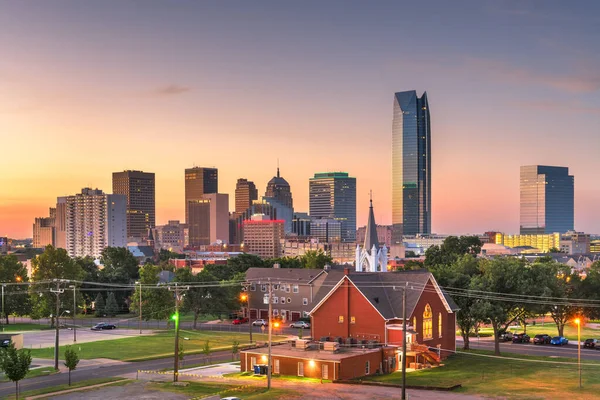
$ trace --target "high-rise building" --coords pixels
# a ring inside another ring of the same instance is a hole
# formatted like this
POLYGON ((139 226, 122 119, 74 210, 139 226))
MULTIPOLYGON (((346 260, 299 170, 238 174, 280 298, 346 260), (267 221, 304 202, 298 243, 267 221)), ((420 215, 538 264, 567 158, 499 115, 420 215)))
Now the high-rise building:
POLYGON ((242 213, 246 211, 251 206, 253 201, 258 199, 258 190, 253 182, 243 178, 237 180, 235 192, 235 213, 242 213))
POLYGON ((431 145, 430 114, 426 92, 420 98, 414 90, 394 94, 392 136, 392 245, 402 243, 402 235, 426 235, 431 233, 431 145))
POLYGON ((277 175, 268 182, 265 194, 265 197, 275 198, 277 201, 293 210, 293 201, 290 186, 286 180, 280 176, 279 166, 277 169, 277 175))
POLYGON ((155 248, 159 250, 163 249, 175 252, 182 252, 184 248, 185 236, 184 232, 185 230, 185 225, 181 224, 179 220, 170 220, 166 225, 156 226, 154 230, 154 236, 155 248))
POLYGON ((309 213, 312 218, 319 218, 334 219, 340 222, 341 226, 341 241, 354 242, 356 238, 356 178, 350 176, 345 172, 329 172, 327 173, 315 173, 314 177, 309 179, 309 213))
POLYGON ((33 248, 44 248, 49 245, 56 246, 56 233, 55 229, 56 217, 56 208, 49 208, 49 217, 35 218, 33 226, 33 248))
POLYGON ((188 203, 189 207, 189 245, 194 248, 219 242, 226 243, 229 241, 229 213, 228 208, 229 194, 222 194, 213 193, 203 195, 201 200, 193 200, 188 203))
POLYGON ((139 239, 148 237, 148 231, 155 227, 155 174, 146 172, 127 170, 126 171, 113 173, 112 183, 113 193, 126 196, 127 202, 127 237, 139 239))
POLYGON ((520 167, 520 234, 565 233, 574 229, 574 177, 570 175, 567 167, 533 165, 520 167))
POLYGON ((244 251, 251 254, 254 254, 266 259, 271 258, 277 258, 282 256, 282 251, 281 242, 284 237, 284 220, 273 220, 268 216, 261 214, 254 214, 251 219, 243 222, 243 239, 244 251))
POLYGON ((330 243, 334 243, 342 241, 341 238, 343 230, 342 229, 342 222, 338 220, 329 218, 314 218, 310 223, 310 234, 311 238, 315 239, 321 242, 330 243))
POLYGON ((82 257, 89 256, 98 258, 105 247, 127 247, 126 236, 127 226, 126 221, 126 199, 125 195, 105 194, 100 189, 83 188, 80 194, 73 195, 66 198, 66 249, 70 257, 82 257))
POLYGON ((201 200, 204 194, 218 193, 218 171, 216 168, 196 167, 185 169, 185 210, 186 224, 188 221, 188 201, 201 200))
POLYGON ((67 231, 66 222, 66 207, 67 197, 58 197, 56 207, 55 232, 55 247, 58 248, 66 249, 66 229, 67 231))

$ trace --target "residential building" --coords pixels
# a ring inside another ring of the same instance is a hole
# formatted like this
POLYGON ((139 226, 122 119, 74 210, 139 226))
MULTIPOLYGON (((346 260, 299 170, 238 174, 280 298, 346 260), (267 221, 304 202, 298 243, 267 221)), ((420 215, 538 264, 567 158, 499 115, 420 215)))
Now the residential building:
POLYGON ((418 98, 416 90, 395 93, 393 109, 392 140, 392 222, 393 230, 392 245, 401 245, 403 235, 425 235, 431 233, 431 144, 430 113, 426 91, 422 96, 418 98))
POLYGON ((100 189, 83 188, 80 194, 73 195, 66 198, 66 249, 70 257, 83 257, 88 256, 99 258, 105 247, 126 247, 126 199, 125 195, 105 194, 100 189))
POLYGON ((289 183, 283 178, 280 175, 279 166, 277 169, 277 175, 268 182, 265 194, 265 197, 274 198, 278 201, 283 205, 288 207, 293 210, 293 200, 291 191, 289 183))
POLYGON ((178 220, 170 220, 166 225, 158 226, 154 229, 154 234, 155 248, 159 250, 163 249, 179 253, 183 251, 184 247, 185 236, 184 231, 185 225, 180 223, 178 220))
POLYGON ((56 217, 56 208, 49 208, 49 217, 35 218, 33 226, 33 248, 44 248, 49 245, 56 246, 56 233, 55 229, 56 217))
POLYGON ((357 272, 388 272, 388 250, 385 244, 381 247, 379 243, 374 215, 372 200, 370 200, 369 214, 365 239, 362 248, 357 243, 356 250, 355 268, 357 272))
POLYGON ((185 220, 188 224, 188 202, 191 201, 202 200, 204 194, 218 193, 218 172, 217 168, 198 167, 194 167, 185 170, 185 220))
POLYGON ((241 178, 237 180, 235 192, 235 213, 242 213, 251 207, 253 201, 258 199, 258 191, 254 183, 244 178, 241 178))
MULTIPOLYGON (((328 271, 321 269, 313 269, 281 268, 275 266, 271 268, 249 268, 246 273, 246 281, 251 284, 248 291, 251 316, 253 320, 259 318, 268 319, 268 285, 269 279, 273 286, 272 308, 274 317, 280 317, 284 324, 289 321, 296 321, 303 317, 308 319, 310 310, 314 307, 313 301, 327 275, 328 271)), ((244 309, 244 316, 248 316, 248 305, 244 309)))
POLYGON ((266 259, 271 258, 279 258, 282 254, 280 241, 284 238, 284 220, 273 220, 269 217, 263 214, 254 214, 250 220, 243 221, 243 237, 244 251, 251 254, 254 254, 266 259))
POLYGON ((315 173, 313 178, 309 179, 309 213, 311 217, 318 218, 335 219, 341 223, 341 240, 348 242, 354 242, 356 238, 356 178, 350 177, 348 173, 344 172, 329 172, 327 173, 315 173))
MULTIPOLYGON (((392 225, 377 225, 376 229, 377 233, 378 242, 384 244, 390 249, 392 242, 392 225)), ((356 236, 356 243, 364 243, 366 235, 366 225, 357 229, 356 236)))
POLYGON ((121 172, 114 172, 112 175, 112 186, 114 194, 125 195, 127 200, 127 238, 140 240, 147 237, 151 229, 155 227, 156 223, 155 200, 155 174, 141 171, 128 170, 121 172))
POLYGON ((343 222, 336 219, 328 218, 313 218, 310 224, 310 237, 319 241, 320 242, 330 243, 334 243, 342 241, 343 229, 343 222))
POLYGON ((567 167, 535 165, 520 167, 520 234, 538 234, 565 233, 574 229, 574 177, 570 175, 567 167))
POLYGON ((322 251, 332 258, 333 263, 341 265, 346 264, 352 264, 355 260, 355 247, 354 243, 339 242, 329 243, 319 241, 315 239, 303 237, 287 237, 281 241, 282 251, 284 257, 299 257, 304 255, 309 251, 322 251))
POLYGON ((56 207, 55 230, 55 247, 58 248, 66 249, 66 233, 67 229, 66 220, 66 207, 67 197, 58 197, 56 207))

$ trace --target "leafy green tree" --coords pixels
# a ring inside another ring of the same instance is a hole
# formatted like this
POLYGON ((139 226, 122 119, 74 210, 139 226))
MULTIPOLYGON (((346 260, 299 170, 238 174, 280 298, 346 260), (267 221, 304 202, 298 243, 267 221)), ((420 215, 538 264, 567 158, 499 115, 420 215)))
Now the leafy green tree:
MULTIPOLYGON (((587 300, 600 300, 600 261, 595 261, 587 272, 586 278, 581 281, 578 286, 578 297, 587 300)), ((600 307, 584 307, 583 311, 588 318, 593 319, 600 319, 600 307)))
POLYGON ((271 266, 276 265, 274 264, 279 264, 280 268, 303 268, 302 262, 300 258, 296 257, 279 257, 281 258, 270 259, 266 261, 267 264, 271 266))
MULTIPOLYGON (((33 283, 30 286, 30 297, 32 304, 32 317, 37 318, 46 317, 52 314, 51 323, 54 327, 56 308, 56 295, 49 290, 56 287, 52 280, 72 280, 81 281, 84 276, 84 272, 81 266, 73 261, 64 249, 57 249, 50 245, 45 248, 43 253, 31 261, 33 270, 32 279, 33 283)), ((63 309, 72 309, 72 296, 60 296, 61 305, 63 309)))
POLYGON ((409 250, 405 252, 405 258, 415 258, 419 256, 414 252, 415 251, 410 250, 409 250))
POLYGON ((209 359, 211 348, 210 342, 207 340, 206 340, 202 347, 202 348, 201 352, 206 356, 206 360, 209 362, 210 361, 209 359))
POLYGON ((331 256, 327 254, 321 249, 317 251, 311 250, 306 251, 304 255, 300 257, 301 265, 302 263, 303 268, 318 269, 324 269, 325 265, 332 264, 333 260, 331 256))
POLYGON ((7 378, 14 382, 16 386, 16 399, 18 400, 19 396, 19 381, 23 379, 29 371, 32 359, 31 355, 29 350, 17 350, 11 342, 9 347, 0 350, 0 370, 2 370, 7 378))
POLYGON ((425 266, 429 267, 433 265, 450 265, 461 256, 465 254, 470 254, 474 256, 480 253, 482 245, 481 240, 476 236, 462 236, 458 237, 454 236, 450 236, 446 238, 441 246, 436 245, 429 248, 426 252, 425 266))
POLYGON ((561 253, 560 249, 559 249, 555 247, 554 247, 550 249, 549 248, 549 253, 561 253))
POLYGON ((8 316, 12 314, 19 315, 25 315, 31 313, 31 302, 28 293, 27 285, 18 285, 18 283, 27 282, 28 280, 27 270, 23 264, 13 255, 0 256, 0 282, 5 283, 15 283, 15 285, 6 285, 4 289, 5 296, 4 305, 4 323, 9 324, 8 316))
POLYGON ((116 283, 134 283, 139 277, 139 265, 138 261, 128 249, 123 247, 107 247, 102 252, 100 260, 101 264, 105 267, 99 273, 100 278, 103 282, 116 283))
POLYGON ((117 301, 113 292, 109 292, 108 295, 106 303, 105 310, 106 315, 110 317, 114 317, 117 313, 119 309, 117 302, 117 301))
POLYGON ((105 315, 105 302, 103 297, 101 293, 98 293, 95 299, 94 306, 95 314, 97 317, 101 317, 105 315))
MULTIPOLYGON (((75 263, 80 266, 83 272, 84 276, 82 280, 88 282, 100 282, 99 275, 99 269, 95 262, 94 258, 88 256, 86 257, 78 257, 74 259, 75 263)), ((83 283, 77 293, 78 297, 77 300, 77 304, 82 306, 83 313, 85 314, 87 310, 86 306, 94 302, 96 294, 96 290, 89 290, 92 289, 97 289, 99 286, 83 283)))
MULTIPOLYGON (((140 270, 140 282, 148 287, 142 287, 141 298, 142 296, 142 318, 147 321, 153 319, 159 320, 168 318, 175 306, 173 294, 164 286, 159 285, 159 279, 160 267, 150 264, 145 264, 140 270)), ((131 300, 130 308, 134 313, 139 313, 139 308, 140 290, 137 284, 131 300)))
POLYGON ((232 351, 232 361, 236 360, 235 359, 235 357, 239 351, 239 341, 235 340, 234 340, 231 347, 232 351))
POLYGON ((66 346, 65 351, 64 357, 65 357, 64 365, 68 368, 69 372, 69 386, 71 386, 71 371, 76 369, 77 366, 79 362, 79 358, 77 352, 71 348, 73 347, 71 346, 66 346))

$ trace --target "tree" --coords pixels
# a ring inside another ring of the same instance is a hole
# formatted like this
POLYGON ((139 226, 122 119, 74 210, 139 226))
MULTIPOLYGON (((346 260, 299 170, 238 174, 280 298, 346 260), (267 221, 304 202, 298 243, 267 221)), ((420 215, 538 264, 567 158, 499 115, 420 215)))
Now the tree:
POLYGON ((107 247, 102 251, 100 261, 104 267, 100 272, 100 277, 103 282, 120 283, 134 283, 139 277, 139 264, 137 260, 127 248, 123 247, 107 247))
POLYGON ((559 249, 555 247, 551 247, 553 248, 549 249, 549 253, 561 253, 560 249, 559 249))
MULTIPOLYGON (((153 319, 159 320, 168 318, 175 306, 173 295, 167 288, 159 286, 159 279, 160 267, 150 264, 145 264, 140 270, 140 282, 148 287, 142 287, 142 306, 143 310, 142 315, 143 319, 147 321, 153 319)), ((139 313, 140 290, 137 284, 131 300, 130 309, 136 313, 139 313)))
POLYGON ((441 246, 433 246, 426 250, 425 266, 429 267, 433 265, 449 265, 461 256, 465 254, 470 254, 474 256, 480 253, 482 245, 481 240, 476 236, 462 236, 458 237, 454 236, 449 236, 444 241, 441 246))
MULTIPOLYGON (((80 266, 84 274, 83 281, 90 282, 99 282, 99 270, 93 257, 85 256, 87 257, 78 257, 74 259, 75 263, 80 266)), ((86 314, 89 306, 95 300, 96 290, 89 290, 92 289, 97 289, 99 286, 83 283, 77 293, 77 304, 81 305, 82 313, 86 314)))
POLYGON ((114 317, 117 313, 119 309, 115 296, 113 292, 109 292, 108 295, 106 303, 105 310, 106 315, 110 317, 114 317))
POLYGON ((5 348, 0 351, 0 368, 5 374, 7 378, 14 382, 16 386, 16 399, 18 400, 19 396, 19 381, 25 377, 29 371, 32 359, 31 355, 29 350, 17 350, 11 342, 9 347, 5 348))
POLYGON ((411 250, 407 250, 405 253, 405 258, 415 258, 419 256, 415 253, 415 252, 411 250))
POLYGON ((105 304, 104 299, 101 293, 98 293, 95 300, 94 306, 95 314, 97 317, 101 317, 105 315, 105 304))
POLYGON ((31 312, 31 302, 27 292, 27 285, 17 285, 19 283, 28 281, 27 269, 14 255, 7 255, 5 256, 0 256, 0 282, 10 284, 5 286, 4 291, 5 295, 4 306, 4 319, 6 324, 9 324, 8 316, 12 314, 21 315, 25 315, 31 312), (9 285, 13 283, 16 285, 9 285))
POLYGON ((209 363, 209 359, 211 348, 210 344, 208 340, 206 340, 202 348, 202 355, 203 353, 206 357, 206 359, 209 363))
MULTIPOLYGON (((51 315, 51 325, 54 327, 56 307, 56 295, 49 290, 56 287, 52 280, 70 280, 81 281, 84 276, 84 272, 81 266, 73 261, 64 249, 57 249, 50 245, 45 248, 43 253, 31 261, 33 270, 32 279, 33 283, 30 286, 30 297, 32 304, 32 317, 37 318, 45 317, 51 315)), ((60 300, 63 309, 72 309, 73 302, 72 296, 61 296, 60 300)))
POLYGON ((236 354, 239 352, 239 341, 235 340, 234 340, 231 347, 232 351, 232 361, 236 360, 235 359, 236 354))
POLYGON ((323 269, 327 265, 333 263, 333 260, 331 256, 327 254, 321 249, 317 251, 311 250, 306 251, 304 255, 300 257, 300 261, 303 267, 304 268, 319 269, 323 269))
POLYGON ((64 365, 68 368, 69 372, 69 386, 71 386, 71 371, 76 369, 77 366, 79 362, 79 358, 77 352, 71 348, 73 347, 71 346, 66 346, 65 351, 64 357, 65 357, 64 365))

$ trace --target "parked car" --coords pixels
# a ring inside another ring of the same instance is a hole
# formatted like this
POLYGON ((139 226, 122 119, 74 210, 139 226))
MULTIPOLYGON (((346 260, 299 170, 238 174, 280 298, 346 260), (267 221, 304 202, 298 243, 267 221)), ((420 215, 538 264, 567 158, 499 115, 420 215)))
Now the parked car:
POLYGON ((91 330, 111 330, 116 329, 116 326, 111 324, 103 323, 98 323, 91 328, 91 330))
POLYGON ((304 321, 296 321, 290 324, 290 328, 306 328, 304 329, 310 328, 310 323, 308 323, 304 321))
POLYGON ((598 344, 598 340, 596 339, 586 339, 584 342, 584 347, 587 348, 597 348, 598 344))
POLYGON ((515 343, 528 343, 530 342, 530 338, 527 334, 523 333, 519 333, 514 335, 513 334, 512 342, 515 343))
POLYGON ((568 344, 568 339, 564 337, 560 336, 558 336, 552 338, 550 343, 553 345, 560 345, 560 346, 568 344))
POLYGON ((498 336, 500 341, 511 341, 513 338, 513 333, 509 331, 508 332, 504 331, 502 332, 500 332, 498 336))
POLYGON ((11 341, 11 339, 4 339, 0 341, 0 347, 4 348, 5 347, 10 347, 11 341))
POLYGON ((534 346, 536 344, 550 344, 552 338, 548 335, 546 334, 539 334, 534 336, 533 342, 534 346))
POLYGON ((252 322, 253 327, 254 326, 268 326, 268 321, 264 319, 258 319, 252 322))
POLYGON ((232 322, 233 325, 237 325, 242 324, 249 322, 249 319, 244 317, 236 317, 232 322))

